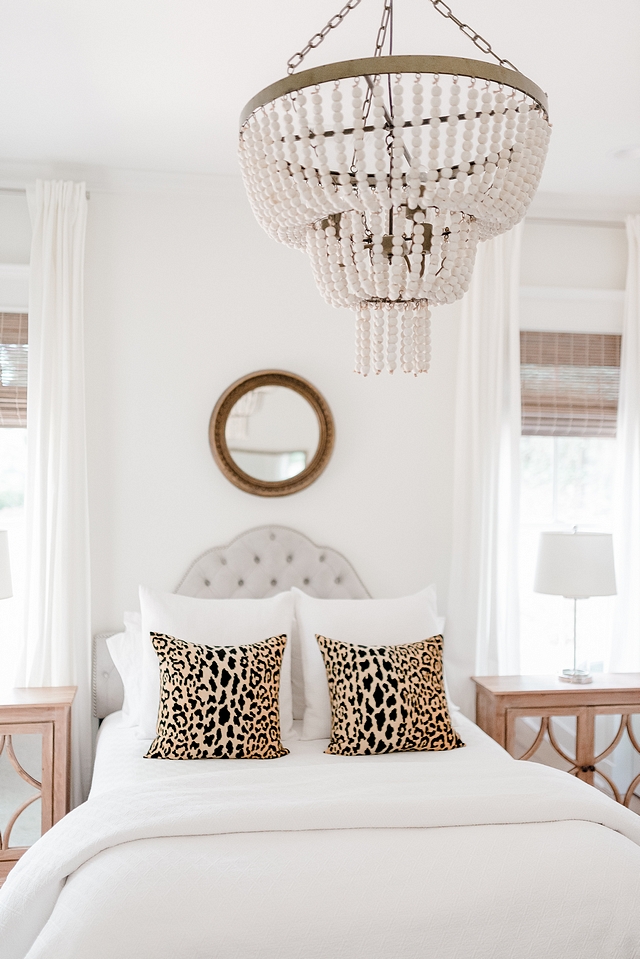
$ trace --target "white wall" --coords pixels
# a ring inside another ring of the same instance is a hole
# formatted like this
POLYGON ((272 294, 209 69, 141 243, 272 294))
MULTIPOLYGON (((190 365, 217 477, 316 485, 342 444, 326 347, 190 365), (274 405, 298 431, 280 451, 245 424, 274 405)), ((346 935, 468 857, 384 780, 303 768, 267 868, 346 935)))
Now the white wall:
POLYGON ((622 329, 622 320, 627 253, 626 233, 621 222, 616 225, 568 225, 558 221, 544 222, 526 222, 523 238, 522 251, 520 320, 522 329, 620 333, 622 329))
POLYGON ((31 229, 26 200, 26 196, 6 194, 0 194, 0 264, 28 264, 30 255, 31 235, 31 229))
MULTIPOLYGON (((121 184, 104 193, 91 186, 86 261, 86 339, 94 629, 118 626, 124 609, 135 608, 139 582, 172 590, 193 558, 209 546, 225 542, 248 527, 271 522, 290 525, 347 554, 374 596, 402 595, 435 580, 445 612, 450 554, 453 424, 459 305, 434 310, 432 371, 416 378, 399 373, 364 379, 353 373, 353 316, 326 306, 316 291, 307 257, 270 241, 253 220, 239 178, 210 179, 201 192, 141 188, 139 177, 134 188, 121 184), (247 495, 226 482, 209 452, 207 432, 210 413, 220 393, 240 375, 271 366, 299 373, 317 386, 331 405, 336 425, 336 449, 326 472, 307 491, 277 500, 247 495)), ((626 252, 624 231, 527 223, 523 244, 523 287, 622 289, 626 252)), ((24 263, 28 261, 29 225, 25 199, 0 196, 0 263, 24 263)), ((567 314, 566 302, 524 299, 523 325, 567 314)), ((570 306, 584 316, 584 306, 570 306)))
POLYGON ((255 223, 238 178, 219 178, 207 194, 100 193, 92 189, 89 212, 86 267, 86 345, 94 628, 118 626, 124 609, 136 608, 138 583, 173 590, 189 562, 200 552, 258 524, 278 523, 298 528, 317 542, 333 546, 349 557, 374 596, 394 596, 415 591, 435 579, 444 605, 450 560, 453 406, 459 306, 434 310, 432 373, 414 378, 400 373, 364 379, 353 373, 354 322, 351 313, 330 309, 317 293, 306 256, 272 242, 255 223), (208 447, 208 420, 218 396, 233 381, 247 372, 274 367, 299 373, 317 386, 333 410, 336 428, 335 452, 325 472, 311 488, 289 497, 263 500, 234 488, 217 469, 208 447))

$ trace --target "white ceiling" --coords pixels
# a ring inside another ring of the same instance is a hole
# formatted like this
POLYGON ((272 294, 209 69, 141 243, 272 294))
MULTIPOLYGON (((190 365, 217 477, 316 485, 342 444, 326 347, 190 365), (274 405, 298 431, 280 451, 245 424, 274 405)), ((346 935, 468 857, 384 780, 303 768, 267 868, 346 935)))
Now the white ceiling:
MULTIPOLYGON (((340 6, 345 0, 228 0, 6 0, 0 0, 0 161, 64 163, 137 170, 208 174, 238 172, 235 156, 238 114, 246 101, 262 87, 286 74, 286 61, 340 6)), ((554 132, 541 190, 567 194, 640 195, 640 159, 615 159, 615 152, 640 143, 640 3, 636 0, 615 0, 606 4, 583 0, 452 0, 454 12, 488 38, 499 55, 507 58, 548 92, 554 132)), ((395 0, 395 53, 453 54, 481 58, 473 44, 434 12, 428 0, 395 0)), ((320 49, 309 56, 305 65, 371 54, 382 0, 364 0, 337 32, 332 32, 320 49)))

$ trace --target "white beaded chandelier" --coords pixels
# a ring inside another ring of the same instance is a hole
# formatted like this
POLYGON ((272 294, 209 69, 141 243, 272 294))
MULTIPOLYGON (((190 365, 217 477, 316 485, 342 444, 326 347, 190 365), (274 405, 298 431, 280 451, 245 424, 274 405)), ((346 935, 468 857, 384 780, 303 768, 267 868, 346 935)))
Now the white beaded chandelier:
POLYGON ((365 375, 383 371, 428 372, 430 357, 430 307, 460 299, 468 289, 478 242, 508 231, 523 218, 540 181, 550 134, 546 95, 508 61, 497 57, 484 39, 456 18, 443 0, 429 0, 438 12, 455 23, 485 53, 495 57, 497 64, 460 58, 392 55, 393 0, 385 0, 374 57, 328 64, 292 75, 296 67, 362 0, 352 0, 288 62, 288 76, 263 90, 246 105, 241 118, 239 157, 246 189, 257 220, 272 238, 308 253, 319 290, 329 304, 356 311, 356 371, 365 375))

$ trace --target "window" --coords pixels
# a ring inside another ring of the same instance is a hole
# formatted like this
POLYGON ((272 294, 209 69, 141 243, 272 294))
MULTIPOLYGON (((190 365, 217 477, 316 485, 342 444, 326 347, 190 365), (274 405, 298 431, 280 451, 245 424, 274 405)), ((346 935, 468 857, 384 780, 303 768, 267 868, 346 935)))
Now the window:
POLYGON ((26 313, 0 313, 0 528, 8 530, 12 570, 13 598, 0 601, 0 678, 7 677, 11 682, 18 645, 16 640, 21 628, 24 555, 25 544, 24 503, 27 446, 26 433, 28 331, 28 318, 26 313))
POLYGON ((521 336, 521 369, 522 435, 615 437, 619 384, 621 339, 620 335, 522 331, 521 336))
MULTIPOLYGON (((533 583, 539 534, 544 529, 570 530, 575 524, 583 529, 611 531, 612 520, 615 437, 619 382, 621 337, 616 335, 543 332, 521 332, 521 384, 522 406, 520 563, 521 665, 523 673, 554 673, 572 664, 573 604, 561 597, 533 593, 533 583)), ((606 665, 610 642, 614 598, 601 597, 578 603, 578 654, 582 667, 601 672, 606 665)))
POLYGON ((0 428, 26 428, 27 406, 27 363, 28 341, 28 316, 23 313, 0 313, 0 428))

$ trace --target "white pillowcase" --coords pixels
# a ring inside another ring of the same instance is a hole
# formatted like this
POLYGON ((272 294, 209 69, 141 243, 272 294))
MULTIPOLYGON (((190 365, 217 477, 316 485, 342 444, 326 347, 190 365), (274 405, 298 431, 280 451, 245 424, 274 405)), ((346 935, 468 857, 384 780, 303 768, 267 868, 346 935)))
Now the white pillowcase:
POLYGON ((245 645, 263 641, 271 636, 285 634, 288 638, 282 665, 280 687, 280 719, 282 740, 294 738, 291 685, 291 641, 294 599, 289 591, 264 599, 201 599, 156 591, 140 586, 140 601, 142 621, 142 659, 139 738, 151 739, 155 736, 159 703, 160 678, 158 660, 150 639, 150 632, 160 632, 189 642, 210 646, 245 645))
POLYGON ((295 597, 295 611, 301 646, 305 696, 305 709, 302 740, 329 739, 331 731, 331 711, 328 685, 322 656, 315 637, 317 633, 342 642, 366 645, 398 645, 421 641, 441 632, 442 621, 437 614, 437 601, 435 585, 431 585, 415 595, 394 599, 380 599, 334 600, 313 598, 295 587, 291 589, 295 597))
POLYGON ((137 726, 139 722, 140 706, 140 684, 142 645, 141 634, 141 617, 139 612, 124 612, 125 631, 107 638, 106 643, 115 666, 122 680, 124 689, 124 699, 122 709, 122 724, 131 727, 137 726))

